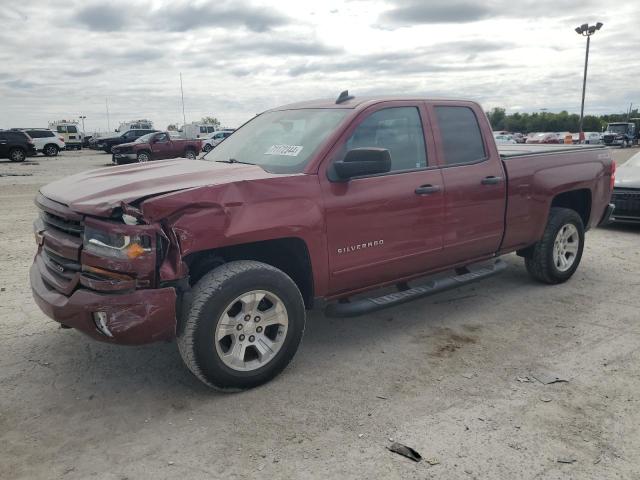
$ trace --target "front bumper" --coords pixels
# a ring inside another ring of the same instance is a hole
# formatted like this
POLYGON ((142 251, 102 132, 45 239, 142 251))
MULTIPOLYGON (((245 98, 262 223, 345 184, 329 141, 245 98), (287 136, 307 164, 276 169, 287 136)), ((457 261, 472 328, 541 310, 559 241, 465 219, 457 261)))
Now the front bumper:
POLYGON ((82 288, 77 289, 68 297, 49 287, 43 279, 36 261, 30 269, 30 283, 35 302, 46 315, 63 325, 77 329, 95 339, 105 342, 128 345, 137 345, 172 339, 176 333, 176 290, 172 287, 153 289, 132 290, 125 293, 111 293, 105 294, 82 288), (104 312, 106 316, 106 327, 112 336, 110 337, 98 330, 93 318, 93 312, 104 312))
POLYGON ((137 161, 137 155, 134 153, 122 153, 114 152, 112 158, 112 162, 116 164, 129 163, 137 161))

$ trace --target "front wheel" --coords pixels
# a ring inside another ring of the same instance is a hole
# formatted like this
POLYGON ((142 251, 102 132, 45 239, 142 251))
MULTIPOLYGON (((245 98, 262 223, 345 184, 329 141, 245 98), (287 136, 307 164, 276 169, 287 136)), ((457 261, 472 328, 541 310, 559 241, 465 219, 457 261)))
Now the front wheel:
POLYGON ((571 277, 578 267, 582 256, 584 244, 584 226, 580 215, 572 209, 553 207, 551 210, 545 231, 541 240, 534 245, 531 254, 525 258, 525 263, 528 273, 535 279, 544 283, 553 284, 563 283, 571 277))
POLYGON ((146 152, 141 152, 137 154, 137 162, 140 163, 145 163, 149 161, 150 161, 150 155, 146 152))
POLYGON ((207 144, 203 147, 203 151, 206 153, 210 152, 212 149, 213 148, 212 145, 208 144, 207 144))
POLYGON ((277 376, 289 363, 297 350, 303 334, 305 323, 305 307, 301 294, 293 280, 279 269, 263 263, 254 261, 234 261, 219 266, 203 276, 187 296, 183 305, 177 341, 182 358, 192 373, 204 383, 216 389, 230 391, 252 388, 267 382, 277 376))

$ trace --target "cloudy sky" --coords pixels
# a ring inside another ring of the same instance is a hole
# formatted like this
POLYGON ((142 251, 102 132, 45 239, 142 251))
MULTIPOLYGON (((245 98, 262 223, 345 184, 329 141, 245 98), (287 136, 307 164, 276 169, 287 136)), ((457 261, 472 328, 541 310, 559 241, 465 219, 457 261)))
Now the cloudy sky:
POLYGON ((335 97, 344 88, 356 95, 387 94, 413 94, 431 97, 471 98, 479 101, 488 109, 499 105, 511 111, 579 111, 585 42, 573 29, 581 23, 602 21, 605 25, 592 39, 586 113, 621 112, 632 102, 640 106, 640 3, 636 0, 536 0, 513 1, 491 0, 377 0, 325 1, 159 0, 66 0, 62 2, 24 0, 2 4, 0 18, 0 128, 19 126, 46 126, 50 120, 87 115, 86 131, 107 130, 106 97, 109 103, 111 130, 121 121, 150 117, 160 129, 182 120, 179 73, 183 75, 187 123, 208 114, 218 117, 224 125, 236 126, 258 112, 284 103, 313 98, 335 97))

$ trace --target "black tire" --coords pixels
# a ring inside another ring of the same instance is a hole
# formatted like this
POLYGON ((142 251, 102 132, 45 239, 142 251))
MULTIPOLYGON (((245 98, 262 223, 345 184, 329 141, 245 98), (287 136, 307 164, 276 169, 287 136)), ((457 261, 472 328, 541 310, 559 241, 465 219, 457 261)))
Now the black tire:
POLYGON ((212 145, 208 144, 207 144, 203 147, 203 151, 206 153, 210 152, 213 149, 212 145))
POLYGON ((137 154, 137 162, 140 163, 146 163, 152 160, 150 152, 146 151, 142 151, 137 154))
POLYGON ((26 158, 26 153, 24 149, 20 148, 12 148, 9 152, 9 159, 13 162, 23 162, 26 158))
POLYGON ((189 370, 199 379, 210 387, 224 391, 236 391, 252 388, 268 382, 282 372, 292 359, 297 350, 303 335, 305 324, 305 306, 299 290, 291 278, 279 269, 257 261, 234 261, 222 265, 205 274, 197 283, 190 293, 186 295, 181 310, 177 341, 180 353, 189 370), (277 295, 285 307, 288 319, 288 327, 280 348, 266 364, 253 370, 243 371, 232 369, 224 363, 217 351, 215 337, 215 332, 225 310, 233 300, 246 293, 255 290, 264 290, 277 295))
POLYGON ((105 146, 103 149, 104 152, 107 153, 112 153, 111 150, 112 147, 110 146, 105 146))
POLYGON ((45 156, 49 157, 56 156, 58 155, 59 149, 57 145, 53 144, 48 144, 43 148, 43 152, 45 156))
POLYGON ((186 158, 192 160, 196 159, 197 156, 195 151, 191 149, 187 149, 185 152, 184 158, 186 158))
POLYGON ((550 212, 546 228, 541 240, 534 245, 529 256, 525 258, 525 264, 528 272, 532 277, 541 282, 549 284, 558 284, 567 281, 574 273, 578 267, 583 253, 585 235, 583 222, 580 216, 576 211, 565 208, 553 207, 550 212), (579 238, 579 242, 578 249, 571 265, 566 271, 561 271, 556 265, 554 261, 554 251, 556 238, 559 232, 564 226, 570 224, 576 227, 579 238))

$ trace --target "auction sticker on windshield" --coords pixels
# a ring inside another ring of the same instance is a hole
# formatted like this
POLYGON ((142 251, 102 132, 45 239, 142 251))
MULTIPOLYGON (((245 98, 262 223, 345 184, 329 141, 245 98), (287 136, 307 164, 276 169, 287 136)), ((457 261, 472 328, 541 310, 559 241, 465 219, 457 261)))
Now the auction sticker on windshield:
POLYGON ((268 155, 274 155, 293 156, 297 156, 302 150, 304 146, 290 145, 273 145, 263 154, 268 155))

